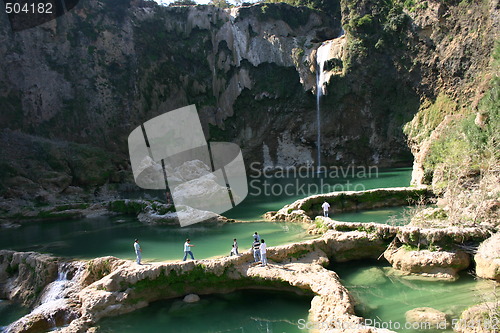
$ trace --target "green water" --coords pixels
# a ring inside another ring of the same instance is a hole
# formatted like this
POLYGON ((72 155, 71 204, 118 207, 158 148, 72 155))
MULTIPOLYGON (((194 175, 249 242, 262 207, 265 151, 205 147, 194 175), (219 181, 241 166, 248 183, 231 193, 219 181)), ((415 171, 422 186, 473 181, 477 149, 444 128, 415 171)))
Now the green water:
MULTIPOLYGON (((485 301, 487 296, 493 291, 495 283, 491 281, 481 280, 476 280, 466 272, 461 273, 459 279, 454 282, 447 281, 425 280, 402 276, 395 274, 389 264, 372 261, 358 261, 360 262, 338 263, 332 264, 330 268, 338 273, 343 283, 353 295, 357 302, 356 313, 364 318, 375 320, 380 323, 392 321, 400 324, 401 328, 393 330, 400 332, 416 332, 416 330, 405 329, 405 312, 418 307, 430 307, 446 313, 452 319, 458 319, 462 311, 471 306, 485 301)), ((419 331, 428 333, 447 332, 453 331, 430 329, 419 331)))
POLYGON ((275 246, 300 241, 307 238, 303 224, 293 223, 278 223, 260 222, 234 223, 218 225, 197 224, 183 228, 174 226, 145 226, 134 218, 126 217, 101 217, 76 220, 24 224, 16 229, 4 229, 0 235, 0 241, 3 249, 11 249, 21 251, 35 251, 76 258, 92 258, 110 255, 125 259, 133 259, 135 256, 132 245, 135 238, 139 238, 143 253, 143 260, 148 261, 154 261, 182 259, 185 239, 190 238, 195 246, 192 250, 196 259, 202 259, 229 254, 233 243, 233 238, 237 238, 240 252, 250 249, 253 239, 252 234, 257 231, 266 241, 269 246, 275 246))
POLYGON ((99 323, 103 332, 133 333, 138 332, 173 332, 192 333, 215 332, 232 332, 251 333, 266 332, 285 333, 305 332, 297 328, 298 319, 307 319, 311 297, 294 295, 290 293, 253 290, 245 290, 227 294, 201 295, 201 302, 189 304, 185 303, 180 299, 158 301, 145 308, 117 317, 105 318, 99 323))
POLYGON ((409 219, 407 213, 411 207, 399 207, 388 207, 377 209, 358 211, 349 212, 336 214, 330 214, 331 218, 338 221, 349 222, 372 222, 385 224, 387 223, 393 225, 405 225, 409 223, 409 219))
MULTIPOLYGON (((0 235, 0 241, 3 249, 11 249, 21 251, 35 251, 76 258, 91 258, 109 255, 127 259, 133 259, 132 243, 135 238, 139 238, 143 251, 144 261, 183 259, 183 244, 186 238, 191 238, 194 245, 193 251, 195 258, 202 259, 229 254, 233 238, 237 238, 241 250, 249 249, 252 241, 252 235, 256 230, 265 238, 268 245, 273 246, 299 241, 307 237, 302 225, 289 223, 254 222, 220 225, 197 224, 183 228, 172 226, 147 226, 140 223, 135 218, 125 217, 101 217, 76 220, 58 221, 46 221, 42 223, 26 223, 15 229, 4 229, 0 235)), ((374 170, 347 175, 326 173, 305 178, 298 174, 294 177, 281 175, 270 177, 250 178, 249 194, 243 203, 224 215, 238 220, 263 221, 259 216, 270 210, 275 210, 297 199, 313 194, 335 190, 355 190, 383 187, 408 186, 412 170, 408 168, 385 170, 374 170)), ((363 213, 356 213, 361 217, 363 213)))
POLYGON ((262 214, 268 211, 278 210, 285 205, 307 196, 335 191, 350 190, 365 190, 378 188, 399 187, 409 186, 411 178, 411 168, 397 168, 399 169, 374 170, 364 172, 356 169, 354 175, 347 169, 343 169, 345 173, 349 173, 345 177, 340 173, 329 172, 318 175, 310 175, 306 178, 297 173, 282 174, 283 178, 278 174, 274 177, 266 177, 262 175, 258 178, 249 178, 249 191, 248 195, 241 204, 231 210, 227 211, 222 215, 235 219, 247 221, 261 220, 262 214))
POLYGON ((22 307, 21 305, 5 300, 0 300, 0 331, 2 331, 3 327, 7 326, 30 312, 28 308, 22 307))

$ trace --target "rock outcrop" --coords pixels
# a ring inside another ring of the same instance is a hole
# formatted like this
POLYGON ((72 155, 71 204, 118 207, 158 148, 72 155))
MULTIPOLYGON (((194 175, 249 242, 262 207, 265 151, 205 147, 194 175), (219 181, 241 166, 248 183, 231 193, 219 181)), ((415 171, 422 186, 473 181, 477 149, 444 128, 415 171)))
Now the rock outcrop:
MULTIPOLYGON (((348 291, 340 282, 337 274, 324 268, 328 263, 328 258, 322 250, 327 244, 325 238, 268 249, 269 264, 267 267, 255 266, 251 253, 244 253, 239 256, 219 259, 139 265, 132 262, 111 257, 97 258, 83 263, 72 263, 82 269, 70 279, 78 285, 58 298, 55 306, 38 311, 37 309, 9 326, 9 332, 37 331, 46 329, 49 322, 54 320, 61 326, 68 323, 61 320, 71 320, 68 326, 57 330, 61 332, 81 332, 90 330, 103 317, 123 314, 148 305, 152 301, 168 298, 186 296, 190 302, 194 293, 202 295, 217 292, 226 292, 242 288, 271 288, 313 294, 309 320, 320 327, 322 332, 344 332, 344 327, 363 327, 363 332, 383 332, 374 328, 363 326, 363 319, 354 314, 354 307, 348 291)), ((16 257, 24 257, 23 253, 8 253, 16 257)))
POLYGON ((474 258, 476 265, 476 273, 479 277, 489 279, 493 279, 500 282, 500 234, 498 233, 483 242, 479 247, 477 252, 474 258))
POLYGON ((486 302, 471 307, 465 310, 461 315, 457 323, 453 327, 455 332, 462 333, 493 333, 498 331, 498 309, 499 305, 498 302, 486 302))
POLYGON ((194 303, 200 301, 200 297, 198 295, 194 294, 188 294, 183 298, 183 302, 190 303, 194 303))
POLYGON ((58 271, 58 259, 47 255, 34 252, 17 252, 5 250, 0 250, 0 298, 13 300, 29 307, 34 306, 39 300, 40 294, 45 286, 56 279, 58 271))
POLYGON ((407 311, 405 314, 405 318, 408 323, 422 323, 430 326, 431 329, 446 329, 450 324, 447 320, 446 314, 438 310, 428 307, 420 307, 407 311))
POLYGON ((470 259, 469 255, 459 250, 453 251, 436 251, 407 249, 404 245, 394 250, 388 249, 384 254, 385 258, 394 268, 403 272, 436 278, 451 279, 456 279, 458 272, 469 267, 470 263, 470 259))
POLYGON ((416 188, 412 187, 399 187, 397 188, 384 188, 362 191, 342 191, 313 195, 296 201, 290 204, 285 206, 276 212, 266 214, 266 218, 275 221, 304 222, 312 222, 316 216, 322 215, 322 210, 321 206, 325 200, 330 204, 330 216, 335 218, 335 213, 375 208, 407 205, 422 200, 426 200, 434 195, 425 187, 416 188))

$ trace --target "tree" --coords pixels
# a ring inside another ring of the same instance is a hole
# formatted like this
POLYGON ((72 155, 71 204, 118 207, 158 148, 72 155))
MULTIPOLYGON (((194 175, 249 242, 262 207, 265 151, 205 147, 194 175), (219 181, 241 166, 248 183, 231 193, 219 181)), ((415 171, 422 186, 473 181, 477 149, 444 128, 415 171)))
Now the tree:
POLYGON ((176 0, 170 4, 172 5, 170 6, 193 6, 197 4, 194 0, 176 0))
POLYGON ((223 9, 232 7, 231 6, 231 4, 226 0, 211 0, 209 4, 223 9))

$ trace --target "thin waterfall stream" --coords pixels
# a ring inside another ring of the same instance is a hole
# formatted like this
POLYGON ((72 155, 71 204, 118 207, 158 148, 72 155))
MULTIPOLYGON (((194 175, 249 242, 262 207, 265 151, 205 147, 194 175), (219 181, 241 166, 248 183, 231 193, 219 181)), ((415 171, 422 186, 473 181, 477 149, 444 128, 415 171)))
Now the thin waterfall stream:
MULTIPOLYGON (((325 65, 327 61, 331 59, 331 51, 332 43, 335 39, 324 41, 319 47, 316 52, 316 112, 317 134, 317 150, 316 167, 319 173, 321 165, 321 97, 326 94, 326 84, 328 80, 327 74, 325 70, 325 65)), ((346 33, 342 27, 338 38, 342 37, 346 33)))

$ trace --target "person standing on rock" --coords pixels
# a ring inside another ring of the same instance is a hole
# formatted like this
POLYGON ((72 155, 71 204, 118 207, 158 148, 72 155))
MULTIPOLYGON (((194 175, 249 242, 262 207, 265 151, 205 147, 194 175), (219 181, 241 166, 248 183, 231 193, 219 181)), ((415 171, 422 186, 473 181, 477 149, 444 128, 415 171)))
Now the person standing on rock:
POLYGON ((262 265, 263 266, 267 266, 267 256, 266 258, 267 250, 267 246, 264 239, 261 240, 260 249, 260 254, 262 265))
POLYGON ((329 213, 330 204, 325 200, 323 204, 322 205, 324 216, 324 217, 328 217, 329 213))
POLYGON ((233 240, 233 247, 235 250, 235 255, 239 255, 238 250, 238 245, 237 240, 235 237, 233 240))
POLYGON ((254 259, 256 263, 260 261, 260 242, 256 239, 254 239, 254 242, 252 246, 253 251, 254 259))
POLYGON ((139 240, 137 239, 136 238, 134 243, 135 244, 133 244, 136 255, 136 260, 137 264, 141 265, 141 261, 142 257, 141 252, 142 254, 142 250, 139 244, 139 240))
POLYGON ((255 240, 260 241, 260 236, 256 231, 253 236, 255 240))
POLYGON ((190 244, 190 239, 188 238, 184 244, 184 256, 183 261, 186 261, 188 254, 190 255, 192 260, 194 260, 194 257, 192 252, 190 248, 196 245, 190 244))
POLYGON ((234 256, 232 255, 238 256, 237 251, 237 250, 234 244, 233 243, 232 248, 230 252, 230 256, 234 256))

